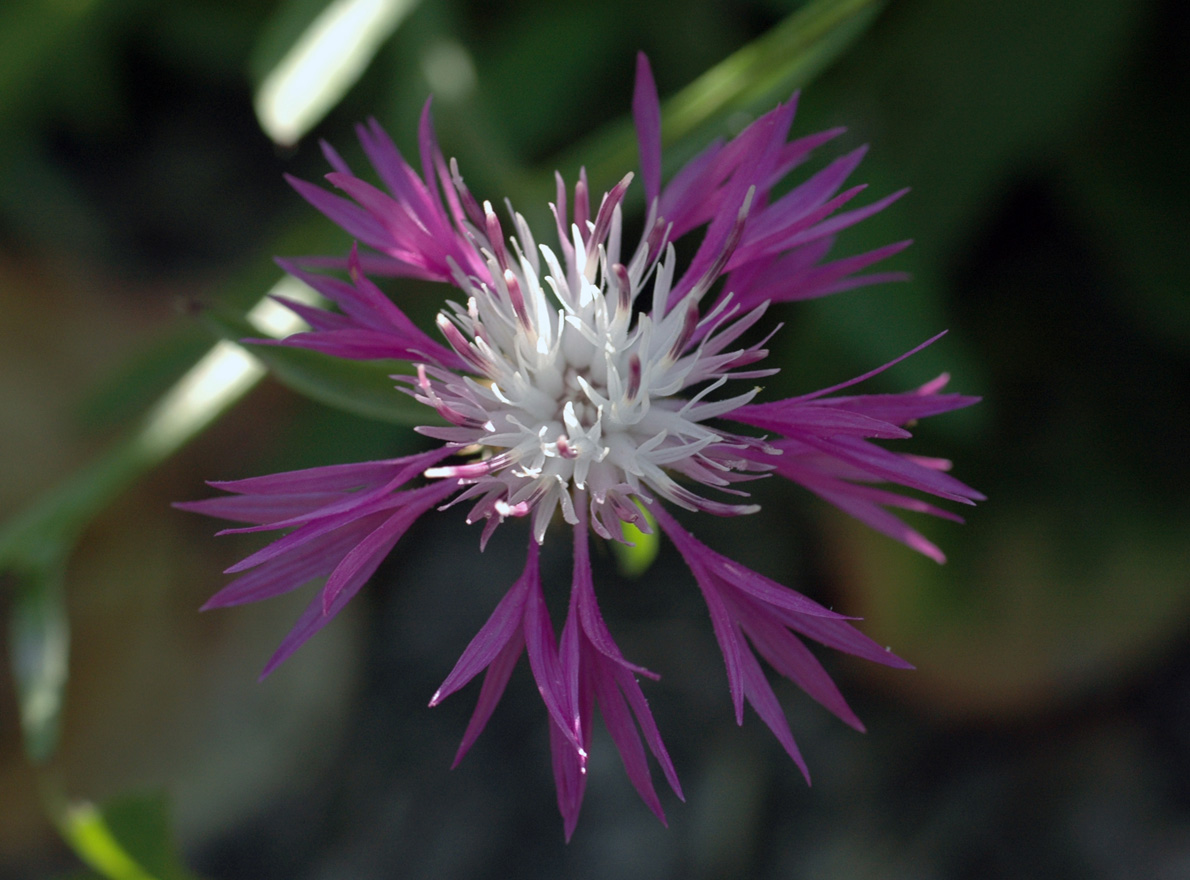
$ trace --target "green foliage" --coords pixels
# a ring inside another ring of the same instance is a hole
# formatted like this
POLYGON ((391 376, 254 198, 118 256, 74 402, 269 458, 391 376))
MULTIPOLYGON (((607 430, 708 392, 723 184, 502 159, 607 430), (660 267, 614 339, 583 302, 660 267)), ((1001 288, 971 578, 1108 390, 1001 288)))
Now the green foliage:
POLYGON ((357 361, 338 358, 313 350, 244 341, 260 337, 260 333, 244 318, 215 310, 204 313, 203 320, 217 335, 230 341, 240 342, 271 371, 274 377, 292 390, 325 405, 367 418, 399 425, 414 426, 436 420, 431 410, 395 388, 394 375, 413 375, 414 367, 407 362, 392 360, 357 361))
POLYGON ((649 532, 643 532, 633 524, 625 523, 623 529, 627 544, 616 541, 610 542, 620 573, 629 578, 638 578, 649 570, 656 559, 660 548, 659 530, 655 520, 644 507, 638 504, 650 528, 649 532))
POLYGON ((42 764, 52 756, 59 737, 61 711, 68 674, 69 648, 69 625, 65 605, 63 572, 59 560, 29 574, 17 590, 9 622, 12 665, 18 692, 20 721, 26 752, 33 762, 42 764))
POLYGON ((162 795, 126 795, 100 808, 88 804, 69 807, 63 817, 64 835, 78 856, 94 870, 73 874, 62 880, 197 880, 196 876, 187 869, 178 854, 170 825, 167 799, 162 795))

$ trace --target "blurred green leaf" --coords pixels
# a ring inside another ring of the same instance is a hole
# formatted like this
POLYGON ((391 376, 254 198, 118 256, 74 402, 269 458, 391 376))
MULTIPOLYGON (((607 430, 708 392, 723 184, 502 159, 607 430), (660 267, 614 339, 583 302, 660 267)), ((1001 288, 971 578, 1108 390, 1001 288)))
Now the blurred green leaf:
POLYGON ((646 573, 658 556, 660 544, 659 533, 655 519, 648 513, 647 509, 638 503, 650 527, 650 533, 643 532, 631 523, 623 523, 623 533, 628 544, 617 541, 610 542, 620 573, 627 577, 636 578, 646 573))
MULTIPOLYGON (((407 362, 396 360, 357 361, 338 358, 312 350, 264 344, 240 343, 270 370, 276 379, 295 391, 320 403, 364 417, 399 425, 410 426, 436 421, 428 408, 396 389, 392 375, 413 374, 413 366, 407 362)), ((223 339, 238 342, 246 338, 259 338, 260 333, 246 318, 212 310, 204 313, 204 322, 223 339)))
POLYGON ((73 875, 70 880, 193 880, 197 877, 185 867, 177 852, 170 825, 167 799, 161 795, 134 795, 120 798, 100 808, 87 804, 69 807, 62 818, 63 833, 76 854, 94 870, 73 875))
POLYGON ((62 564, 49 565, 25 578, 15 598, 10 621, 11 658, 18 694, 20 720, 26 752, 34 763, 43 763, 51 757, 58 741, 64 690, 69 672, 69 625, 66 613, 62 564))
POLYGON ((179 330, 154 340, 142 350, 135 352, 109 376, 105 377, 83 400, 76 420, 81 428, 89 432, 114 428, 130 422, 143 413, 153 401, 165 393, 210 347, 210 336, 200 327, 190 324, 179 330))
MULTIPOLYGON (((1113 75, 1144 18, 1145 4, 1129 0, 1049 0, 1003 0, 997 3, 955 3, 948 0, 919 0, 898 5, 815 89, 815 107, 802 108, 813 114, 817 107, 830 107, 830 118, 814 118, 815 125, 862 124, 861 137, 873 140, 874 148, 863 167, 883 163, 889 177, 914 187, 905 203, 910 225, 928 262, 945 264, 986 215, 986 202, 1007 177, 1031 170, 1027 164, 1071 135, 1087 109, 1105 89, 1113 87, 1113 75)), ((1095 130, 1112 124, 1096 116, 1095 130)), ((1115 129, 1131 138, 1127 125, 1115 129)))
MULTIPOLYGON (((751 112, 787 100, 794 89, 806 83, 839 56, 868 27, 883 4, 882 0, 817 0, 797 10, 778 25, 716 65, 662 104, 662 139, 667 148, 664 161, 669 169, 687 160, 733 112, 751 112)), ((556 164, 564 169, 586 165, 594 191, 598 191, 637 164, 637 141, 630 119, 599 132, 566 152, 556 164)))
POLYGON ((103 0, 9 0, 0 9, 0 118, 5 118, 29 94, 31 82, 44 67, 56 63, 56 48, 76 30, 84 26, 94 10, 103 5, 103 0))
MULTIPOLYGON (((278 144, 294 144, 334 107, 363 73, 381 45, 417 5, 420 0, 331 0, 296 38, 258 85, 254 101, 258 118, 264 131, 278 144)), ((309 8, 308 0, 294 0, 280 9, 274 30, 266 33, 263 54, 274 55, 278 40, 275 34, 291 34, 293 22, 306 16, 309 8)))

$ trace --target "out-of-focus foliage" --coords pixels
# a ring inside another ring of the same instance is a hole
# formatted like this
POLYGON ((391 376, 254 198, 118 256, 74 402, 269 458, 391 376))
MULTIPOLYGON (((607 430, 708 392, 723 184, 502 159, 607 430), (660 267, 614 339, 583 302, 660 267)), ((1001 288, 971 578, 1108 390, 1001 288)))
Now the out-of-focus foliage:
POLYGON ((96 880, 103 877, 109 880, 196 880, 195 876, 186 869, 172 841, 168 807, 164 797, 156 795, 137 795, 124 797, 100 809, 88 804, 68 808, 65 833, 76 849, 95 870, 71 876, 68 880, 96 880))

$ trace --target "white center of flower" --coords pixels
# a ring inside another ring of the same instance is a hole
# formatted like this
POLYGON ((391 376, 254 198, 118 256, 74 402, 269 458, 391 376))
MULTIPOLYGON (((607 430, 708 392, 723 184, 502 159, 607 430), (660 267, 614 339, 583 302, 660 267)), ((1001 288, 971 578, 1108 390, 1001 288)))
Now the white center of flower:
MULTIPOLYGON (((455 271, 455 283, 470 296, 465 307, 453 302, 437 317, 440 330, 479 380, 430 367, 419 367, 416 397, 437 409, 455 428, 424 428, 422 432, 474 449, 481 455, 474 463, 432 469, 427 476, 459 478, 473 485, 458 497, 479 499, 468 520, 489 519, 484 538, 506 516, 532 514, 535 537, 541 542, 553 512, 560 506, 565 520, 576 524, 575 498, 589 498, 592 528, 605 537, 621 539, 621 522, 643 522, 632 498, 651 503, 653 492, 687 508, 723 507, 700 498, 674 481, 666 470, 680 472, 700 482, 724 487, 732 480, 723 475, 742 464, 730 459, 741 438, 724 436, 701 423, 750 401, 756 390, 728 400, 705 403, 703 398, 726 382, 725 370, 746 352, 720 353, 728 341, 714 341, 735 310, 726 301, 700 322, 695 296, 667 312, 676 259, 670 245, 661 259, 650 258, 649 241, 643 240, 627 264, 620 263, 621 218, 617 200, 608 196, 586 235, 574 224, 561 261, 548 246, 537 248, 521 215, 513 215, 518 234, 507 251, 493 211, 486 203, 487 234, 471 231, 490 272, 490 282, 455 271), (634 318, 637 297, 651 278, 652 306, 634 318), (700 382, 707 385, 689 400, 673 395, 700 382)), ((753 324, 760 309, 731 325, 753 324)), ((751 508, 731 507, 732 512, 750 512, 751 508)))

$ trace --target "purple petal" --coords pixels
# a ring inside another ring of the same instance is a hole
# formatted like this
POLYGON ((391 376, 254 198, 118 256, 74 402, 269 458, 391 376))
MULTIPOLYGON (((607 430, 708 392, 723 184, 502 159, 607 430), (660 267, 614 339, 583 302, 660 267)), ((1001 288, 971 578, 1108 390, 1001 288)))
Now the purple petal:
POLYGON ((457 490, 457 486, 447 481, 407 493, 406 503, 382 524, 359 542, 342 560, 329 577, 323 591, 324 608, 329 609, 339 594, 346 592, 354 593, 375 571, 396 543, 421 515, 457 490))
POLYGON ((349 200, 325 191, 319 187, 286 174, 286 179, 302 197, 353 238, 357 239, 378 250, 390 239, 389 233, 376 217, 349 200))
POLYGON ((798 438, 803 443, 862 471, 877 479, 896 483, 965 504, 972 504, 986 497, 949 475, 924 466, 906 456, 899 455, 854 437, 838 436, 826 439, 806 435, 798 438))
POLYGON ((558 806, 563 818, 565 839, 569 842, 576 828, 587 781, 585 768, 576 751, 572 740, 552 718, 549 727, 549 733, 552 765, 555 779, 558 806))
POLYGON ((810 784, 810 776, 806 765, 794 740, 786 718, 759 664, 750 651, 745 650, 741 656, 743 667, 743 678, 748 700, 800 769, 807 783, 810 784))
POLYGON ((576 698, 563 670, 553 629, 544 601, 539 579, 530 584, 524 607, 523 628, 530 667, 551 721, 551 726, 564 732, 573 752, 583 748, 578 738, 578 716, 576 698))
POLYGON ((432 697, 429 705, 434 706, 465 685, 481 671, 488 666, 520 629, 521 622, 524 616, 524 607, 531 584, 539 580, 538 561, 538 546, 535 541, 530 541, 527 562, 523 573, 501 600, 492 614, 464 651, 448 676, 432 697))
POLYGON ((822 399, 818 402, 823 406, 830 406, 862 413, 872 418, 896 424, 902 424, 969 406, 979 402, 979 397, 957 394, 920 394, 911 392, 903 394, 881 394, 822 399))
POLYGON ((696 578, 700 575, 707 580, 720 580, 764 602, 797 614, 839 619, 845 617, 826 608, 804 596, 712 550, 683 529, 659 504, 651 511, 683 555, 687 563, 693 570, 697 565, 696 578))
POLYGON ((836 385, 807 394, 790 400, 809 400, 816 399, 862 382, 883 372, 934 343, 948 332, 944 330, 890 361, 857 377, 836 385))
POLYGON ((631 707, 650 750, 660 765, 668 783, 680 800, 685 800, 675 769, 662 740, 656 724, 639 684, 631 672, 621 666, 615 666, 613 671, 621 691, 631 707))
POLYGON ((189 502, 176 502, 172 506, 178 509, 234 521, 261 524, 304 513, 342 497, 339 492, 325 492, 267 496, 257 495, 231 495, 189 502))
POLYGON ((869 502, 846 493, 823 493, 822 497, 833 505, 864 523, 873 529, 924 555, 940 564, 946 563, 946 557, 941 549, 895 515, 869 502))
POLYGON ((725 418, 764 429, 797 436, 806 433, 823 436, 847 435, 870 438, 903 439, 912 435, 898 426, 851 409, 846 410, 810 404, 796 398, 762 404, 746 405, 724 414, 725 418))
POLYGON ((864 727, 850 708, 825 669, 798 637, 771 619, 763 607, 744 601, 737 605, 736 612, 746 633, 756 649, 776 671, 792 681, 810 696, 846 723, 863 733, 864 727))
POLYGON ((328 575, 343 557, 360 539, 384 520, 385 515, 381 513, 367 517, 348 527, 297 547, 253 571, 238 577, 218 592, 203 605, 201 610, 232 606, 274 597, 291 591, 314 579, 328 575))
POLYGON ((523 632, 518 621, 517 629, 504 644, 500 651, 488 666, 476 705, 452 764, 452 769, 457 766, 482 732, 495 708, 501 698, 515 666, 524 648, 523 632))
POLYGON ((793 614, 783 609, 773 609, 773 614, 785 625, 812 639, 830 647, 882 665, 896 668, 913 669, 912 665, 892 653, 888 647, 882 647, 845 621, 804 616, 793 614))
POLYGON ((303 644, 338 614, 363 584, 362 580, 338 594, 334 602, 329 606, 324 605, 321 595, 315 597, 265 666, 260 675, 262 680, 287 659, 303 644))
POLYGON ((620 755, 627 775, 644 802, 663 824, 667 824, 660 802, 653 784, 639 733, 616 682, 615 664, 598 654, 592 654, 589 658, 593 676, 595 694, 607 728, 620 755))
POLYGON ((651 511, 661 527, 678 548, 692 572, 708 606, 714 632, 724 658, 737 723, 742 725, 744 693, 741 655, 745 653, 736 624, 716 586, 715 581, 701 560, 703 551, 708 549, 696 541, 659 505, 654 505, 651 511))
POLYGON ((408 480, 454 451, 449 449, 441 448, 395 459, 324 466, 232 481, 210 481, 209 485, 220 490, 242 494, 286 494, 308 492, 345 491, 391 481, 398 472, 405 475, 408 480))
POLYGON ((574 558, 573 591, 583 632, 594 648, 610 660, 631 671, 653 679, 660 678, 657 674, 627 661, 616 645, 599 611, 593 586, 591 565, 589 555, 589 532, 586 521, 587 512, 584 504, 579 511, 580 523, 574 530, 574 558))
POLYGON ((632 105, 639 146, 642 181, 646 197, 646 205, 651 205, 659 198, 661 173, 661 121, 658 94, 647 56, 642 52, 637 54, 635 87, 632 105))

